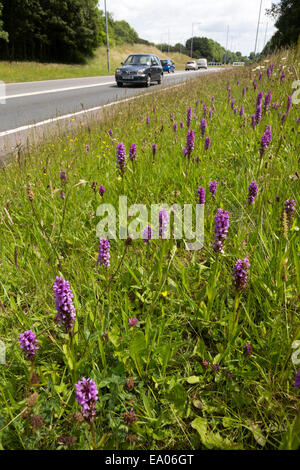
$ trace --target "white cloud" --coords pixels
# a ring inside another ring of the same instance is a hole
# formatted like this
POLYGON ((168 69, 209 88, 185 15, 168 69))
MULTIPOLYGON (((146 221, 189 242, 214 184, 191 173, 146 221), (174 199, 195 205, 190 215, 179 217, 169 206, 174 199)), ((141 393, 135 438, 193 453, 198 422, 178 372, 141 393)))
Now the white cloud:
MULTIPOLYGON (((219 42, 225 47, 227 25, 229 25, 229 35, 228 48, 248 55, 254 48, 260 1, 261 0, 139 0, 107 0, 107 10, 112 13, 115 20, 125 20, 136 30, 140 37, 155 43, 168 42, 168 34, 170 39, 170 45, 179 42, 184 43, 192 34, 192 23, 201 22, 201 25, 194 24, 194 36, 206 36, 219 42)), ((272 18, 264 16, 265 10, 271 6, 272 0, 263 0, 260 30, 258 45, 258 50, 262 49, 264 45, 266 28, 268 22, 267 40, 271 37, 275 30, 272 18)), ((99 0, 100 8, 104 9, 103 0, 99 0)))

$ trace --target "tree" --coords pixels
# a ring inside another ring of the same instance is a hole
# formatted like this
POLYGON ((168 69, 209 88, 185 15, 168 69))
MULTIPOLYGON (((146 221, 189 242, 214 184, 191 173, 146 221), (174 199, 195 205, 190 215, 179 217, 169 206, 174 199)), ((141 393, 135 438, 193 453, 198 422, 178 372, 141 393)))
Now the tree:
POLYGON ((8 58, 12 60, 31 60, 35 59, 42 60, 77 62, 83 61, 85 57, 91 55, 94 49, 98 44, 99 34, 98 36, 99 18, 96 0, 1 0, 3 4, 3 19, 4 29, 8 32, 9 41, 6 47, 0 49, 0 58, 8 58))
POLYGON ((2 12, 3 6, 1 2, 0 3, 0 45, 2 40, 7 42, 8 40, 8 33, 3 29, 2 12))
POLYGON ((276 4, 273 3, 271 7, 267 12, 268 15, 276 19, 275 26, 278 30, 274 35, 271 40, 270 46, 272 51, 273 50, 284 46, 288 46, 296 43, 298 39, 300 32, 300 4, 299 0, 281 0, 280 3, 276 4))

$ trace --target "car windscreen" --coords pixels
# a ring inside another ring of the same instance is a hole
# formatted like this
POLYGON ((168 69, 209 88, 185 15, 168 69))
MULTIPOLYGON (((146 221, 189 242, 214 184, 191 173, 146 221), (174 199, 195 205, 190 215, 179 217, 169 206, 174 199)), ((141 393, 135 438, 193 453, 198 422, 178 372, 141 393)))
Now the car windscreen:
POLYGON ((161 60, 161 63, 164 67, 164 65, 168 65, 169 63, 169 61, 167 60, 161 60))
POLYGON ((126 60, 124 63, 124 65, 150 65, 151 61, 151 59, 149 56, 143 55, 130 55, 126 60))

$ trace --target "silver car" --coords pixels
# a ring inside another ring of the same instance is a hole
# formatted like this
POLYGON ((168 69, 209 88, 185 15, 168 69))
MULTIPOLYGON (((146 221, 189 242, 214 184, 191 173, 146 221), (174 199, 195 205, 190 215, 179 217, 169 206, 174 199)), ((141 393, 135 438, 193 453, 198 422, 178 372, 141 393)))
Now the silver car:
POLYGON ((196 61, 188 61, 185 66, 185 70, 187 71, 192 70, 196 70, 194 71, 198 70, 198 67, 196 61))

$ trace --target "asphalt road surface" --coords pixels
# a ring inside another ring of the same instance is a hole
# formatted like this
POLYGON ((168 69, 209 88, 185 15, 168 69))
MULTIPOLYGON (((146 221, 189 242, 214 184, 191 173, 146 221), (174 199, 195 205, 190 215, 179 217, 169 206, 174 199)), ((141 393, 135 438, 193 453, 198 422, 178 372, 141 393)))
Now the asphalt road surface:
POLYGON ((219 72, 222 68, 211 68, 206 71, 202 70, 185 72, 179 71, 172 74, 165 73, 162 86, 153 85, 149 88, 131 85, 120 88, 117 87, 113 76, 107 76, 69 79, 7 84, 5 92, 5 104, 0 88, 0 159, 4 160, 9 154, 15 150, 18 144, 23 145, 28 141, 30 135, 33 141, 37 140, 33 134, 39 131, 39 140, 41 136, 41 130, 46 136, 46 130, 58 123, 62 124, 66 120, 70 121, 71 115, 82 117, 112 103, 131 98, 135 95, 154 91, 183 82, 198 75, 203 75, 219 72))

